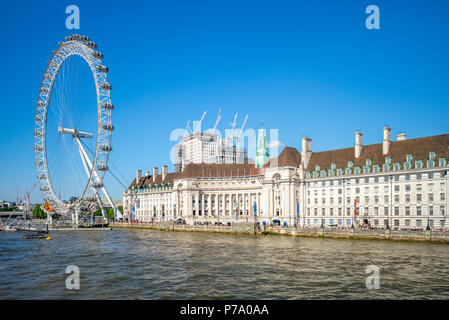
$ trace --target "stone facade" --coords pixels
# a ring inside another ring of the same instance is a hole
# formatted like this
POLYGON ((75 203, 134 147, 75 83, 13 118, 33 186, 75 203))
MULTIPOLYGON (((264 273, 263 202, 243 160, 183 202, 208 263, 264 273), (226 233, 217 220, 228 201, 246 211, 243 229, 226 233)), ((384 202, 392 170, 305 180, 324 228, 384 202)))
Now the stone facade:
POLYGON ((387 226, 399 229, 424 229, 429 225, 431 229, 448 228, 449 224, 446 218, 448 193, 447 160, 449 156, 449 134, 408 140, 402 135, 395 141, 390 141, 390 128, 384 128, 384 142, 363 147, 361 132, 356 132, 355 147, 315 153, 311 151, 311 138, 303 138, 301 152, 294 148, 286 147, 277 158, 269 159, 261 169, 249 164, 189 164, 182 172, 160 175, 155 172, 142 178, 138 175, 123 196, 125 215, 140 221, 170 221, 181 218, 189 224, 200 222, 218 223, 251 222, 256 221, 267 225, 278 221, 281 225, 313 227, 329 226, 350 227, 354 224, 383 228, 387 226))

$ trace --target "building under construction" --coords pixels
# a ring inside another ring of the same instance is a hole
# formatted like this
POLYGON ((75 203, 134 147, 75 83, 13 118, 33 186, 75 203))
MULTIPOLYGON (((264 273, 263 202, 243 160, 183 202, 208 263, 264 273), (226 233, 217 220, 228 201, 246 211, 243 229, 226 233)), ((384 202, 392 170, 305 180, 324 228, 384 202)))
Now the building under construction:
POLYGON ((216 128, 221 118, 221 110, 220 108, 214 127, 204 132, 200 132, 201 124, 206 113, 205 111, 202 117, 192 132, 190 132, 189 121, 186 128, 186 133, 175 147, 175 156, 174 163, 176 172, 181 172, 190 163, 198 164, 202 163, 211 164, 225 164, 248 163, 247 151, 240 142, 240 138, 247 120, 248 116, 245 117, 242 127, 239 129, 235 129, 237 114, 236 112, 230 135, 222 139, 216 132, 216 128))

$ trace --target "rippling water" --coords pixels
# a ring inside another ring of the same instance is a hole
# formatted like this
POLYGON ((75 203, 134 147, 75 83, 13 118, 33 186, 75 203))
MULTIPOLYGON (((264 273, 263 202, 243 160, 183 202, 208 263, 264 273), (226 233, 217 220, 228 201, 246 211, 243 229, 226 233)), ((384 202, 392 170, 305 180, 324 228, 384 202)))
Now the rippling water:
POLYGON ((0 299, 336 299, 438 299, 449 299, 449 246, 444 244, 410 243, 380 241, 340 240, 275 236, 247 236, 121 229, 110 231, 68 231, 52 232, 52 241, 38 240, 23 240, 20 233, 0 233, 0 299), (65 288, 65 270, 68 265, 77 265, 81 271, 80 290, 69 290, 65 288), (367 290, 365 284, 365 267, 372 264, 380 267, 380 290, 367 290))

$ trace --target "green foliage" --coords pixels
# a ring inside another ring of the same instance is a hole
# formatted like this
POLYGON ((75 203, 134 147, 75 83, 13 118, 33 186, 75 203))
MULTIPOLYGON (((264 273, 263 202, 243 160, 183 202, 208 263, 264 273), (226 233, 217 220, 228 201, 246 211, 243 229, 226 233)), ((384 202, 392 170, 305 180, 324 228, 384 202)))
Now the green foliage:
POLYGON ((47 214, 41 209, 41 205, 39 204, 37 204, 33 210, 32 213, 34 217, 43 219, 47 218, 47 214))
POLYGON ((119 211, 123 214, 123 206, 121 205, 117 207, 119 211))
POLYGON ((113 220, 114 218, 115 212, 114 214, 114 210, 115 209, 111 208, 108 210, 107 217, 109 220, 113 220))
MULTIPOLYGON (((108 209, 107 212, 106 217, 111 220, 115 219, 114 218, 114 209, 112 208, 108 209)), ((93 216, 102 216, 101 208, 98 208, 97 210, 93 212, 93 216)))
POLYGON ((14 210, 15 209, 17 208, 15 207, 2 207, 1 209, 0 207, 0 212, 9 212, 14 210))

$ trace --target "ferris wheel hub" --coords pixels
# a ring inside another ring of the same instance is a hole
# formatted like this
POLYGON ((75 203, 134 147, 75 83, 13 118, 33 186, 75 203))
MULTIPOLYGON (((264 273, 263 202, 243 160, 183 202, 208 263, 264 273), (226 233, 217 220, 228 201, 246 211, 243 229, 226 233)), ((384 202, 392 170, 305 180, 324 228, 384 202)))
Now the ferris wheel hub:
POLYGON ((92 138, 93 135, 89 133, 76 130, 77 129, 72 129, 64 128, 61 126, 58 127, 58 131, 61 135, 63 134, 67 134, 71 135, 75 137, 82 138, 92 138))

